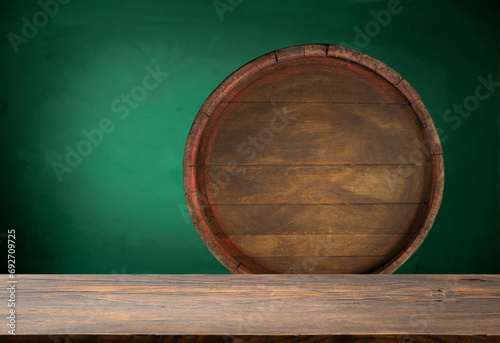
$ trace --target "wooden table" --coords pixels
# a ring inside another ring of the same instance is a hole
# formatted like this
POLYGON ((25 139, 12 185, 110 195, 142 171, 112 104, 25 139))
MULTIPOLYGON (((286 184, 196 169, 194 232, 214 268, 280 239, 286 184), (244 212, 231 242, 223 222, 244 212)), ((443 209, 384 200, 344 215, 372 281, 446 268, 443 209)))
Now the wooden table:
POLYGON ((500 341, 500 275, 283 275, 16 275, 16 336, 7 335, 7 277, 2 275, 2 291, 3 321, 0 342, 178 342, 233 342, 280 341, 339 342, 352 341, 375 342, 473 342, 500 341))

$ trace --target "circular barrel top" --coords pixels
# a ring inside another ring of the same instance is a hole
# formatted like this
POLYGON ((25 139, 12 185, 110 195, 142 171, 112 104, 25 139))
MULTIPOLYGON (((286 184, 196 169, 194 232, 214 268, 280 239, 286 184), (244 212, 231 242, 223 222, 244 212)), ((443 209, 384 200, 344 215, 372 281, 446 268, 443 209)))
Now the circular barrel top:
POLYGON ((234 273, 390 273, 397 269, 420 245, 431 228, 441 201, 444 181, 442 150, 433 121, 417 93, 405 79, 382 62, 360 52, 340 46, 316 44, 290 47, 257 58, 230 75, 206 100, 195 119, 187 140, 184 159, 184 181, 187 204, 197 232, 210 250, 224 266, 234 273))

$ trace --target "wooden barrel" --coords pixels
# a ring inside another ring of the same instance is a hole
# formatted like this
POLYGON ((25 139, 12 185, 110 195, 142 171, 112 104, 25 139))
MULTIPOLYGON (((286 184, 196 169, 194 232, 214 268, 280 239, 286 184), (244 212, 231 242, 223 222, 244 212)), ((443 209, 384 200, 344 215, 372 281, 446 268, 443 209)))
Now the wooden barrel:
POLYGON ((213 254, 233 273, 392 273, 418 248, 431 228, 441 202, 444 180, 442 149, 433 121, 417 93, 405 79, 385 64, 363 53, 340 46, 315 44, 290 47, 257 58, 230 75, 206 100, 195 119, 187 140, 184 159, 184 180, 187 204, 197 232, 213 254))

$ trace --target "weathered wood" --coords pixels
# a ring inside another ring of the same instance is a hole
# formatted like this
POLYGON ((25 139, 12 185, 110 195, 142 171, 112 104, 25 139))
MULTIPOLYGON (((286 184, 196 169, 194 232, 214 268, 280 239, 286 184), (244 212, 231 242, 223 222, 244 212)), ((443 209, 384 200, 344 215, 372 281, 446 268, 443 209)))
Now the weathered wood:
POLYGON ((288 335, 232 336, 210 335, 202 336, 184 335, 74 335, 29 336, 24 335, 7 337, 1 342, 15 343, 22 342, 41 343, 154 343, 210 343, 214 342, 227 343, 293 343, 297 342, 304 343, 393 343, 480 343, 500 342, 500 336, 496 335, 483 336, 473 335, 407 335, 403 336, 393 335, 318 335, 292 336, 288 335))
POLYGON ((187 141, 184 163, 184 180, 187 203, 197 231, 210 250, 232 273, 252 273, 301 272, 293 266, 296 257, 317 257, 310 235, 329 235, 343 238, 334 246, 339 255, 331 255, 315 268, 310 268, 302 272, 392 273, 420 246, 434 222, 443 192, 444 174, 441 145, 432 119, 420 97, 407 80, 377 59, 354 50, 333 45, 314 44, 287 48, 270 53, 250 62, 228 77, 210 96, 202 107, 193 125, 187 141), (348 260, 335 260, 352 254, 356 257, 349 267, 348 260))
POLYGON ((397 165, 346 165, 344 166, 238 166, 239 173, 224 179, 222 175, 226 173, 227 167, 217 166, 200 168, 205 176, 209 204, 364 204, 382 204, 386 203, 395 204, 403 203, 416 204, 428 201, 432 177, 430 165, 401 166, 397 165), (389 175, 394 175, 411 168, 412 172, 400 183, 391 187, 389 175))
POLYGON ((250 266, 258 273, 290 273, 297 274, 306 273, 331 274, 373 273, 374 269, 374 265, 382 264, 390 259, 391 255, 387 256, 310 256, 306 257, 302 256, 288 256, 284 257, 278 256, 262 256, 240 257, 241 262, 240 266, 250 266))
POLYGON ((407 335, 403 336, 393 335, 307 335, 304 336, 290 335, 231 336, 211 335, 200 336, 188 335, 70 335, 32 336, 24 335, 6 337, 2 342, 15 343, 22 342, 41 343, 154 343, 210 343, 214 342, 227 343, 296 343, 294 342, 306 343, 396 343, 487 343, 500 341, 500 336, 496 335, 483 336, 473 335, 407 335))
POLYGON ((386 256, 394 253, 400 249, 400 245, 411 239, 414 235, 404 234, 361 234, 355 235, 351 234, 345 235, 271 235, 226 235, 217 237, 221 240, 228 239, 237 244, 241 250, 236 254, 239 256, 255 256, 300 257, 351 256, 386 256))
POLYGON ((413 235, 388 234, 364 235, 240 235, 218 236, 217 238, 222 245, 235 247, 232 252, 234 256, 239 257, 241 263, 235 272, 239 272, 243 268, 254 270, 263 273, 330 273, 334 274, 373 272, 381 265, 389 261, 391 257, 398 253, 400 249, 413 239, 413 235))
POLYGON ((275 68, 253 83, 231 101, 238 102, 299 102, 312 103, 323 102, 346 103, 386 103, 409 104, 408 100, 404 97, 382 77, 360 65, 352 62, 327 58, 308 57, 302 60, 283 62, 286 66, 280 64, 280 69, 275 68))
MULTIPOLYGON (((17 275, 16 334, 21 335, 213 335, 221 336, 262 335, 326 335, 330 336, 353 335, 389 335, 404 342, 410 335, 500 335, 500 276, 490 275, 17 275)), ((0 302, 7 305, 7 290, 1 292, 0 302)), ((7 333, 5 328, 1 333, 0 341, 6 341, 7 333)), ((6 286, 7 276, 1 276, 2 281, 6 286)))
POLYGON ((262 234, 292 235, 343 234, 380 234, 403 233, 416 233, 419 229, 418 225, 424 216, 427 204, 364 204, 348 205, 344 204, 338 205, 289 205, 277 204, 246 205, 243 212, 240 205, 224 205, 220 204, 216 206, 210 205, 202 205, 204 215, 213 229, 214 234, 219 235, 229 233, 223 231, 223 228, 230 228, 230 233, 237 235, 247 234, 251 235, 262 234), (217 211, 217 217, 213 214, 217 211))
POLYGON ((403 163, 420 164, 429 159, 430 148, 424 137, 423 131, 410 106, 405 105, 304 103, 246 103, 242 104, 232 104, 224 110, 230 113, 218 130, 213 140, 210 154, 206 154, 205 165, 225 165, 233 160, 238 165, 266 165, 311 164, 315 165, 332 164, 399 164, 403 163), (415 158, 409 162, 410 151, 415 158), (256 143, 252 142, 252 137, 256 137, 256 143))

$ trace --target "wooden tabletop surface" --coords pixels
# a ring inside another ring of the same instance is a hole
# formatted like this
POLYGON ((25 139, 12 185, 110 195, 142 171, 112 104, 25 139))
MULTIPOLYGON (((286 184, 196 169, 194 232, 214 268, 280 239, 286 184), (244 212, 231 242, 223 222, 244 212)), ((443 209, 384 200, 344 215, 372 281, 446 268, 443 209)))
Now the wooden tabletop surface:
MULTIPOLYGON (((16 275, 16 335, 229 335, 395 335, 400 338, 409 335, 500 335, 500 275, 310 275, 285 274, 281 275, 16 275)), ((4 275, 0 302, 4 307, 3 313, 7 313, 8 278, 4 275)), ((8 335, 4 322, 1 335, 8 335)))

